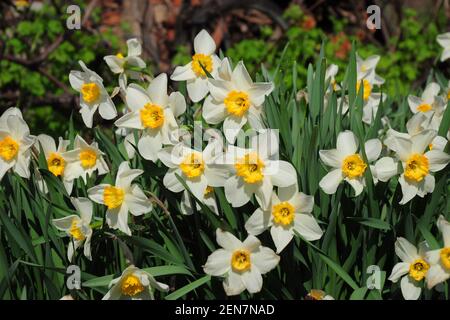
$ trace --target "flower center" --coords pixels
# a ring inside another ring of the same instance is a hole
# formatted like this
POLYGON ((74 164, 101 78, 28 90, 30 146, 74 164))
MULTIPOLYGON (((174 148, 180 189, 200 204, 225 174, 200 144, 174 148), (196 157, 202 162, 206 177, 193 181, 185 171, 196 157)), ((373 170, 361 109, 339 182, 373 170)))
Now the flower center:
POLYGON ((242 91, 236 91, 232 90, 234 91, 229 92, 227 96, 224 100, 224 103, 227 110, 230 114, 241 117, 246 113, 250 106, 250 102, 248 94, 242 91))
POLYGON ((204 192, 204 196, 207 197, 209 197, 213 195, 214 189, 213 187, 209 186, 208 185, 204 192))
POLYGON ((56 176, 61 176, 64 172, 66 162, 63 157, 59 154, 55 152, 54 152, 49 155, 49 156, 47 160, 47 163, 49 171, 53 173, 56 176))
POLYGON ((79 158, 81 162, 81 164, 84 169, 88 169, 94 167, 96 163, 97 159, 97 153, 90 149, 86 149, 82 151, 81 151, 79 155, 79 158))
POLYGON ((428 174, 429 170, 429 162, 426 156, 419 154, 414 154, 407 160, 404 174, 406 178, 418 182, 422 181, 424 177, 428 174))
POLYGON ((99 86, 95 83, 86 83, 82 85, 81 89, 81 93, 84 101, 91 103, 97 101, 100 95, 100 90, 99 86))
POLYGON ((180 165, 180 168, 186 177, 191 178, 196 178, 202 174, 204 170, 204 162, 202 158, 201 154, 193 152, 186 156, 183 160, 180 165))
POLYGON ((120 59, 124 59, 124 57, 122 53, 120 52, 116 54, 116 57, 120 59))
POLYGON ((150 103, 148 103, 141 109, 140 114, 141 121, 144 127, 149 128, 155 129, 160 127, 163 125, 164 121, 164 113, 163 108, 158 105, 150 103))
POLYGON ((79 219, 74 218, 72 221, 71 226, 69 230, 70 235, 76 240, 79 241, 81 241, 85 239, 85 236, 82 231, 78 224, 79 219))
MULTIPOLYGON (((363 81, 363 89, 364 91, 363 98, 366 102, 371 94, 372 88, 372 87, 369 81, 365 79, 363 81)), ((358 94, 360 87, 360 81, 358 81, 357 83, 356 90, 358 94)))
POLYGON ((295 216, 294 209, 294 207, 288 202, 280 202, 272 207, 272 210, 273 220, 276 224, 280 224, 284 226, 290 225, 293 221, 295 216))
POLYGON ((424 103, 420 105, 417 108, 418 111, 423 112, 427 112, 431 110, 432 110, 432 106, 430 104, 424 103))
POLYGON ((198 77, 206 77, 205 69, 209 74, 212 70, 212 64, 213 62, 211 56, 198 53, 192 56, 192 64, 191 66, 193 71, 196 75, 198 77))
POLYGON ((113 209, 118 207, 123 203, 124 199, 124 193, 123 189, 112 186, 109 186, 105 187, 103 196, 104 202, 108 209, 113 209))
POLYGON ((244 249, 239 249, 235 251, 234 251, 232 255, 231 262, 232 267, 234 271, 239 272, 243 272, 248 270, 251 268, 250 253, 248 250, 244 249))
POLYGON ((447 99, 450 100, 450 88, 447 93, 447 99))
POLYGON ((136 276, 132 274, 128 275, 122 280, 121 289, 123 295, 132 296, 134 296, 144 291, 144 287, 137 276, 136 276))
POLYGON ((424 260, 420 258, 414 261, 414 262, 410 264, 409 270, 409 274, 414 280, 419 281, 421 280, 425 277, 427 272, 430 267, 428 263, 424 260))
POLYGON ((16 157, 18 153, 19 149, 19 144, 13 139, 9 136, 6 136, 4 139, 0 140, 0 156, 3 160, 8 161, 9 161, 16 157))
POLYGON ((450 247, 445 247, 447 248, 443 248, 440 252, 440 255, 441 261, 444 266, 447 270, 450 270, 450 247))
POLYGON ((247 153, 244 157, 237 160, 234 166, 236 170, 236 175, 242 177, 246 183, 255 183, 259 182, 264 178, 263 169, 265 166, 264 162, 260 159, 256 153, 247 153))
POLYGON ((351 179, 359 177, 361 177, 364 173, 367 167, 365 163, 361 158, 359 154, 354 154, 349 156, 348 156, 343 160, 342 169, 344 175, 351 179))
POLYGON ((314 289, 312 289, 308 294, 307 298, 309 299, 307 300, 323 300, 324 296, 325 295, 323 291, 314 289))

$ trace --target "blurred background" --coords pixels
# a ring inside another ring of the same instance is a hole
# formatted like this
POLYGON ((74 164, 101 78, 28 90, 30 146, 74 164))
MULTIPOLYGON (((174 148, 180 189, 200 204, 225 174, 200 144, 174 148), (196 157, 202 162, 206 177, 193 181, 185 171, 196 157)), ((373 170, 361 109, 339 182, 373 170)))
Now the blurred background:
MULTIPOLYGON (((166 72, 170 73, 176 65, 190 62, 193 37, 203 28, 209 31, 223 54, 231 57, 232 61, 244 60, 251 74, 263 64, 269 70, 275 68, 275 62, 285 51, 281 68, 298 70, 297 87, 304 88, 308 64, 316 58, 322 44, 329 62, 341 67, 337 79, 341 81, 352 43, 356 44, 358 53, 363 57, 376 54, 382 56, 376 72, 386 79, 384 91, 393 96, 407 95, 413 89, 422 86, 427 80, 429 69, 449 69, 449 63, 440 63, 438 59, 441 49, 436 40, 436 36, 449 30, 450 5, 448 0, 401 0, 379 1, 349 0, 345 1, 309 0, 253 0, 94 0, 88 1, 34 0, 1 0, 0 5, 0 113, 10 106, 20 106, 33 133, 45 132, 54 136, 64 134, 72 112, 78 128, 83 128, 78 112, 78 97, 70 87, 68 77, 70 70, 79 70, 77 61, 81 60, 102 76, 110 93, 117 84, 117 79, 108 69, 103 60, 104 56, 126 51, 126 39, 138 37, 143 43, 143 56, 148 65, 146 71, 150 75, 166 72), (366 25, 367 16, 366 9, 371 3, 381 7, 382 29, 370 31, 366 25), (66 28, 67 6, 76 3, 81 9, 81 30, 70 30, 66 28)), ((115 99, 119 107, 121 99, 115 99)), ((292 79, 286 79, 288 85, 292 79)))

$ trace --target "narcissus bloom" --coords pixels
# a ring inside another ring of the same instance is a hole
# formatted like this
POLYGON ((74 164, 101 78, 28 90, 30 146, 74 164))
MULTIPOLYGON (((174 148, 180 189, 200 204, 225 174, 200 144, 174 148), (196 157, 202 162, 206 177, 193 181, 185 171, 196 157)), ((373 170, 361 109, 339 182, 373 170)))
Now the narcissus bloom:
POLYGON ((68 161, 65 172, 65 178, 69 180, 73 180, 81 176, 86 184, 87 175, 90 177, 96 170, 99 176, 108 173, 109 169, 103 157, 104 153, 99 150, 97 142, 93 142, 89 145, 81 136, 77 135, 74 141, 74 150, 64 153, 64 158, 68 161))
POLYGON ((12 168, 17 174, 24 178, 30 178, 30 173, 29 166, 31 158, 31 147, 34 143, 34 139, 30 134, 28 126, 22 118, 20 111, 16 110, 16 108, 12 108, 5 111, 5 112, 0 118, 0 181, 7 171, 12 168))
POLYGON ((103 79, 95 72, 87 68, 85 64, 80 60, 79 63, 83 71, 71 71, 69 75, 69 80, 73 89, 80 93, 80 113, 83 119, 85 125, 89 128, 91 128, 93 124, 93 117, 98 108, 99 109, 99 113, 102 118, 108 120, 115 118, 117 116, 117 112, 115 106, 103 85, 103 79))
POLYGON ((229 146, 223 159, 219 159, 217 163, 225 164, 230 172, 230 176, 224 183, 225 194, 227 199, 233 207, 238 207, 242 206, 248 202, 254 194, 261 208, 266 209, 270 203, 273 186, 284 187, 291 186, 297 183, 297 174, 295 169, 289 162, 275 159, 278 155, 278 140, 271 130, 265 130, 264 132, 251 138, 250 148, 246 149, 233 146, 229 146))
POLYGON ((262 275, 273 269, 278 265, 280 258, 274 251, 269 248, 262 246, 259 240, 254 235, 249 235, 243 243, 230 233, 217 229, 216 234, 216 238, 217 242, 222 248, 215 251, 209 256, 203 268, 206 274, 214 276, 224 276, 225 278, 223 285, 225 291, 227 295, 238 295, 246 289, 251 293, 256 293, 261 291, 263 283, 262 275))
POLYGON ((170 78, 175 81, 187 81, 187 90, 189 97, 193 102, 197 102, 203 99, 208 93, 208 79, 206 71, 214 78, 217 76, 217 70, 220 65, 220 60, 215 53, 216 45, 213 39, 206 30, 201 30, 194 39, 194 49, 195 53, 192 57, 192 61, 184 66, 177 66, 170 78))
POLYGON ((268 210, 257 209, 247 221, 245 227, 249 234, 258 235, 269 228, 273 240, 277 249, 278 254, 287 246, 294 236, 294 230, 298 232, 305 240, 312 241, 320 239, 323 232, 312 214, 314 202, 314 198, 297 191, 297 184, 286 188, 278 188, 278 196, 274 191, 272 194, 272 200, 268 210))
POLYGON ((113 73, 119 74, 125 72, 126 67, 130 66, 132 67, 145 68, 146 64, 140 57, 142 52, 142 48, 141 44, 138 39, 134 38, 127 40, 127 44, 128 52, 126 58, 120 53, 113 55, 105 56, 104 59, 107 64, 113 73))
POLYGON ((371 162, 375 161, 379 156, 381 152, 382 146, 381 142, 377 139, 368 140, 365 144, 365 152, 369 163, 364 162, 362 154, 358 152, 358 141, 353 132, 347 130, 338 134, 336 149, 326 150, 320 150, 319 155, 324 164, 333 168, 329 173, 322 178, 319 184, 323 191, 328 194, 334 194, 340 183, 344 180, 350 184, 354 190, 356 196, 361 193, 365 184, 364 175, 366 170, 371 162))
POLYGON ((429 289, 430 289, 436 285, 445 281, 450 278, 450 224, 442 215, 438 218, 437 225, 442 235, 444 243, 444 247, 440 249, 428 251, 427 254, 427 258, 431 265, 430 269, 428 270, 427 281, 427 285, 429 289))
POLYGON ((335 300, 332 296, 327 294, 323 291, 322 290, 312 289, 308 294, 305 299, 306 300, 335 300))
POLYGON ((135 217, 152 211, 152 204, 145 194, 137 184, 131 182, 144 172, 138 169, 130 169, 128 162, 122 162, 119 167, 116 178, 115 185, 105 184, 101 184, 88 190, 89 198, 95 202, 107 206, 106 216, 106 220, 109 226, 114 229, 118 229, 131 236, 131 231, 128 225, 128 212, 130 211, 135 217))
POLYGON ((203 202, 206 200, 206 196, 210 196, 211 187, 218 187, 223 185, 223 181, 228 175, 228 171, 224 168, 220 167, 214 163, 216 158, 222 154, 222 146, 218 143, 212 143, 208 144, 202 152, 197 151, 180 144, 173 147, 167 147, 161 150, 158 155, 160 160, 169 168, 163 180, 164 186, 173 192, 180 192, 186 189, 177 177, 177 175, 184 181, 189 189, 197 199, 203 202))
POLYGON ((395 283, 401 278, 401 289, 404 299, 409 300, 416 300, 420 297, 421 291, 421 281, 427 277, 427 273, 430 269, 430 265, 426 258, 426 247, 425 243, 422 243, 419 250, 404 238, 398 237, 395 243, 395 252, 402 262, 397 263, 394 267, 390 276, 389 280, 395 283))
POLYGON ((450 32, 446 32, 448 33, 441 34, 437 36, 437 41, 443 48, 444 49, 441 56, 440 60, 443 61, 448 60, 446 59, 450 58, 450 32))
POLYGON ((64 139, 60 137, 58 147, 56 147, 55 141, 52 137, 45 134, 40 134, 37 138, 41 146, 45 156, 47 163, 48 170, 57 177, 61 177, 66 190, 69 195, 71 194, 73 186, 73 179, 68 179, 66 175, 68 165, 68 161, 66 158, 66 150, 69 145, 69 141, 64 139))
POLYGON ((366 79, 373 85, 379 85, 384 84, 385 80, 376 74, 375 70, 381 56, 376 55, 370 56, 366 59, 362 59, 357 53, 356 55, 357 69, 357 80, 366 79))
POLYGON ((399 204, 404 204, 408 202, 417 195, 423 197, 434 190, 435 184, 435 179, 430 173, 442 170, 450 161, 450 156, 444 152, 439 150, 434 150, 426 151, 436 136, 436 131, 432 130, 424 130, 408 139, 403 137, 397 137, 393 139, 394 148, 397 156, 401 162, 404 170, 399 179, 399 182, 402 188, 403 197, 399 204))
POLYGON ((443 98, 439 94, 440 90, 440 86, 434 82, 430 82, 426 87, 420 98, 416 96, 410 95, 408 97, 408 103, 411 111, 415 114, 420 112, 426 114, 424 115, 431 116, 435 112, 441 113, 445 106, 445 102, 443 98))
POLYGON ((92 260, 91 253, 91 244, 92 230, 90 226, 93 210, 92 202, 86 198, 71 198, 71 201, 76 210, 79 215, 70 215, 66 217, 58 219, 53 219, 52 222, 57 229, 65 232, 70 238, 70 240, 67 252, 69 262, 72 262, 73 255, 77 248, 84 244, 84 255, 90 260, 92 260))
POLYGON ((250 77, 242 61, 240 61, 233 71, 229 80, 219 79, 208 79, 208 83, 210 94, 204 102, 203 107, 203 117, 207 123, 214 124, 220 124, 223 120, 223 129, 225 137, 230 143, 234 143, 237 135, 243 126, 248 122, 252 128, 257 129, 262 128, 261 112, 265 97, 273 91, 275 85, 271 82, 255 83, 250 77))
POLYGON ((176 118, 185 112, 186 108, 186 104, 183 96, 178 92, 174 92, 169 95, 167 93, 167 75, 164 72, 153 79, 146 90, 135 84, 131 84, 126 91, 126 102, 130 111, 114 123, 118 128, 138 129, 143 131, 137 146, 139 151, 143 158, 156 162, 158 158, 157 154, 162 148, 163 144, 173 144, 172 134, 178 129, 176 118))
POLYGON ((169 289, 168 285, 156 281, 152 275, 147 272, 132 265, 131 265, 123 271, 121 276, 111 281, 109 285, 110 289, 102 300, 153 300, 154 296, 153 291, 156 289, 163 292, 167 292, 169 289))

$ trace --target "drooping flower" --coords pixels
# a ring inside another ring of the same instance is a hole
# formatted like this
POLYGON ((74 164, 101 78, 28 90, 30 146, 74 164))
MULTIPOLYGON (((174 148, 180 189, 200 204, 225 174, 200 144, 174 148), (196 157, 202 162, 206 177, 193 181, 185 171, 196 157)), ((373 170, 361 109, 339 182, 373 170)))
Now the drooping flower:
POLYGON ((64 175, 66 179, 73 180, 81 176, 86 184, 86 179, 92 175, 94 171, 98 171, 98 175, 102 175, 108 173, 109 169, 103 157, 104 153, 98 148, 98 144, 94 141, 89 145, 81 136, 77 135, 74 141, 74 150, 69 151, 64 153, 64 157, 67 162, 66 170, 64 175))
POLYGON ((401 289, 404 299, 409 300, 416 300, 420 297, 421 291, 421 281, 427 277, 427 273, 430 269, 430 265, 426 258, 426 252, 427 248, 425 243, 422 243, 418 251, 418 249, 404 238, 398 237, 395 243, 395 252, 402 262, 397 263, 393 268, 392 272, 389 278, 389 280, 395 283, 401 278, 401 289))
POLYGON ((450 278, 450 223, 442 215, 438 218, 437 225, 443 237, 444 247, 440 249, 435 250, 431 250, 427 252, 427 258, 431 265, 427 275, 427 285, 429 289, 440 283, 444 282, 450 278))
POLYGON ((156 281, 152 275, 147 272, 132 265, 129 265, 122 273, 120 277, 112 280, 109 285, 110 289, 102 300, 154 300, 154 290, 156 289, 163 292, 167 292, 169 289, 168 285, 156 281))
POLYGON ((222 248, 215 251, 209 256, 203 268, 206 274, 225 277, 223 284, 224 289, 227 295, 238 295, 246 289, 251 293, 257 293, 262 289, 263 281, 262 275, 270 271, 278 265, 280 258, 274 251, 269 248, 262 246, 259 240, 250 234, 243 243, 230 233, 217 229, 216 234, 216 238, 217 242, 222 248))
POLYGON ((286 188, 278 188, 278 195, 273 191, 271 205, 266 211, 258 208, 246 222, 245 227, 249 234, 258 235, 269 228, 273 240, 277 249, 278 254, 287 246, 294 236, 294 230, 300 234, 305 239, 309 241, 317 240, 321 238, 323 232, 312 214, 314 202, 314 198, 298 191, 297 184, 286 188))
POLYGON ((431 116, 435 112, 441 113, 445 106, 445 102, 443 98, 439 96, 440 86, 434 82, 430 82, 426 87, 420 98, 413 95, 408 95, 408 103, 411 111, 415 114, 420 112, 427 116, 431 116))
POLYGON ((130 84, 126 91, 126 101, 129 111, 114 123, 118 128, 137 129, 142 130, 142 134, 139 140, 137 147, 143 158, 153 161, 157 161, 158 157, 158 153, 162 148, 164 144, 173 144, 172 134, 178 129, 176 118, 185 112, 186 108, 186 104, 183 96, 178 92, 174 92, 169 95, 167 93, 167 75, 164 72, 153 79, 146 90, 135 84, 130 84))
POLYGON ((99 109, 99 113, 102 118, 108 120, 115 118, 117 115, 117 111, 108 93, 103 85, 103 79, 95 72, 87 68, 83 61, 78 61, 83 71, 71 71, 69 75, 69 80, 73 89, 80 93, 80 113, 86 127, 91 128, 93 124, 93 117, 98 108, 99 109))
POLYGON ((404 137, 396 137, 393 140, 394 149, 398 158, 402 162, 403 172, 399 178, 399 182, 402 188, 403 197, 399 204, 404 204, 408 202, 417 195, 423 197, 434 190, 435 184, 434 176, 429 173, 441 171, 450 161, 450 156, 444 152, 439 150, 435 150, 425 151, 436 136, 436 131, 432 130, 424 130, 408 139, 404 137))
POLYGON ((254 83, 241 60, 234 69, 229 80, 219 79, 208 79, 208 83, 210 94, 205 100, 203 106, 203 117, 207 123, 216 124, 223 122, 223 131, 228 142, 234 143, 237 135, 243 126, 248 122, 253 129, 260 129, 263 127, 261 118, 262 108, 266 96, 273 92, 274 86, 272 82, 254 83))
POLYGON ((101 184, 88 190, 89 199, 97 203, 102 204, 107 207, 106 216, 106 220, 109 226, 114 229, 118 229, 126 234, 131 235, 131 231, 128 225, 128 212, 135 216, 138 216, 152 211, 152 204, 145 194, 137 184, 131 182, 144 172, 138 169, 130 169, 129 164, 127 161, 121 163, 118 169, 116 180, 114 185, 106 184, 101 184))
POLYGON ((265 209, 269 206, 272 192, 273 186, 284 187, 292 186, 297 183, 297 174, 294 167, 288 162, 277 159, 279 147, 277 138, 274 134, 272 130, 266 130, 258 135, 252 137, 250 141, 250 148, 246 149, 233 146, 229 146, 226 153, 223 158, 216 162, 220 164, 225 164, 230 172, 230 176, 224 181, 225 196, 234 208, 242 206, 248 202, 254 194, 261 208, 265 209))
POLYGON ((0 180, 2 180, 6 172, 11 169, 20 176, 24 178, 30 178, 30 172, 29 168, 31 157, 31 147, 34 143, 34 139, 30 134, 28 126, 24 120, 23 120, 19 109, 15 108, 9 108, 0 118, 0 180))
POLYGON ((368 140, 365 144, 365 152, 369 163, 365 162, 361 153, 358 153, 358 141, 352 131, 347 130, 338 134, 337 140, 336 149, 326 150, 319 150, 320 159, 328 166, 332 168, 330 172, 322 178, 319 184, 323 191, 328 194, 334 194, 340 183, 344 180, 350 184, 354 190, 356 196, 361 193, 365 184, 364 175, 366 170, 370 163, 378 159, 382 148, 381 142, 377 139, 368 140))
POLYGON ((216 49, 216 45, 213 39, 206 30, 201 30, 194 39, 194 54, 192 57, 192 61, 184 66, 177 66, 170 78, 174 81, 187 81, 187 90, 189 97, 193 102, 197 102, 203 99, 208 93, 208 79, 206 71, 213 77, 217 77, 217 70, 221 63, 219 58, 214 53, 216 49))
POLYGON ((71 198, 71 201, 76 210, 79 215, 71 215, 58 219, 53 219, 52 222, 56 228, 66 233, 70 238, 70 240, 67 252, 69 262, 71 262, 75 251, 82 245, 84 244, 84 255, 90 260, 92 260, 91 253, 91 239, 93 231, 90 226, 93 210, 92 202, 86 198, 71 198))
POLYGON ((441 56, 440 61, 444 61, 450 58, 450 32, 446 32, 448 33, 441 34, 437 36, 437 41, 443 48, 444 49, 441 56))

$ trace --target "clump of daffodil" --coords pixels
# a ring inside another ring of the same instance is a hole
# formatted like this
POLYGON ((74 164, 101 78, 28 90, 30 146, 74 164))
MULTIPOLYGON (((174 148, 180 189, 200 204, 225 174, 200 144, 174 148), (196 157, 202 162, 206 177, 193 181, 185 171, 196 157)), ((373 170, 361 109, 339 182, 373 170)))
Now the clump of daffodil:
POLYGON ((133 265, 131 265, 123 271, 121 276, 111 281, 109 285, 110 289, 103 298, 103 300, 154 300, 154 290, 156 289, 163 292, 167 292, 169 289, 168 285, 156 281, 153 276, 144 270, 138 268, 133 265))
POLYGON ((274 251, 269 248, 262 246, 259 240, 254 235, 249 235, 243 243, 230 233, 217 228, 216 235, 216 239, 221 248, 213 252, 208 258, 203 268, 206 274, 224 277, 223 287, 227 295, 238 295, 246 289, 251 293, 256 293, 261 291, 263 283, 262 275, 273 269, 278 265, 280 258, 274 251))

